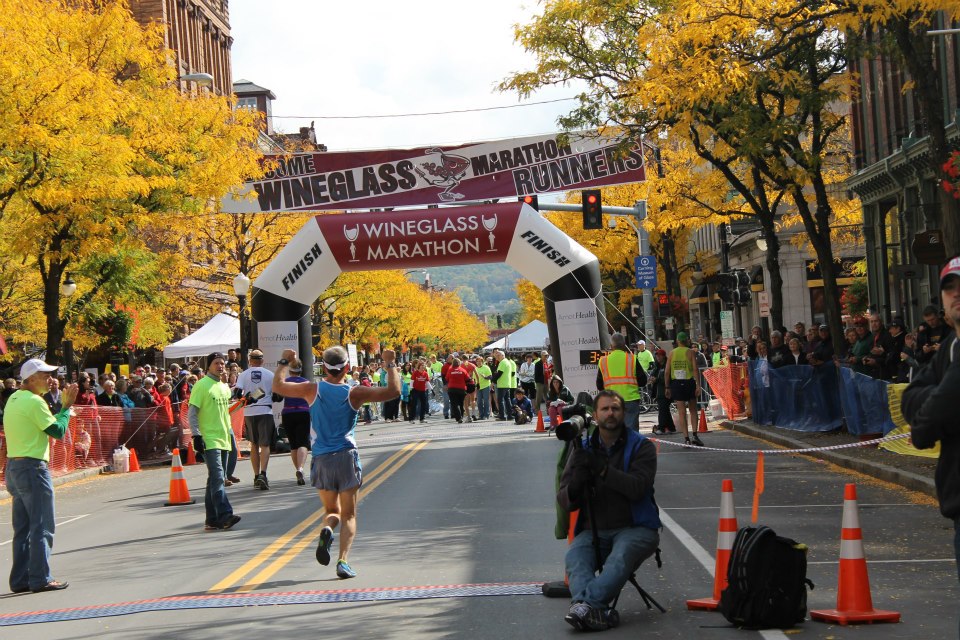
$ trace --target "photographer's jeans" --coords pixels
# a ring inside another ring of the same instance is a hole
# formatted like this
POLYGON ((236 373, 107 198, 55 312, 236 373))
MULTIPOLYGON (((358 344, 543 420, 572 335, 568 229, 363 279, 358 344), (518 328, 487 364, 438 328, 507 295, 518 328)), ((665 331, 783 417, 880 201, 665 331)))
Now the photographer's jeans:
POLYGON ((8 459, 5 478, 7 489, 12 498, 12 523, 13 529, 12 552, 13 557, 9 585, 12 590, 25 588, 38 589, 47 584, 53 579, 49 570, 49 560, 55 529, 55 509, 53 485, 46 461, 29 458, 8 459))
POLYGON ((600 549, 604 564, 601 574, 596 576, 596 561, 591 531, 585 530, 576 536, 566 555, 566 566, 573 602, 581 601, 593 607, 600 608, 608 607, 643 561, 655 552, 659 543, 659 533, 643 526, 617 529, 603 530, 598 531, 600 549))
POLYGON ((636 432, 639 432, 640 400, 624 401, 624 424, 630 429, 636 432))

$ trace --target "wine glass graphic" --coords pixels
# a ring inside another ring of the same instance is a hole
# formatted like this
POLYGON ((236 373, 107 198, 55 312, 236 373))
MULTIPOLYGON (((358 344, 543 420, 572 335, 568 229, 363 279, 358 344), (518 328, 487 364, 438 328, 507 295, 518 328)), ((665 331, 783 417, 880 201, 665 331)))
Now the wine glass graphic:
POLYGON ((490 247, 487 251, 492 252, 496 251, 495 246, 495 236, 493 232, 497 225, 498 220, 496 214, 490 219, 481 216, 482 225, 489 231, 488 239, 489 237, 490 247))
POLYGON ((358 262, 356 255, 356 248, 354 243, 359 235, 359 225, 357 224, 351 229, 344 225, 343 228, 343 232, 346 238, 350 243, 351 262, 358 262))

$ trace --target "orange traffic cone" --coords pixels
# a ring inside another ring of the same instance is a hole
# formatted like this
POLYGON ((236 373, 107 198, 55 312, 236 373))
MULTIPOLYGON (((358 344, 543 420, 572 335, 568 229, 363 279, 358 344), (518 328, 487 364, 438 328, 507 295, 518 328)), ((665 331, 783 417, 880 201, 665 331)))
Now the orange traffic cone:
POLYGON ((174 449, 172 453, 171 470, 171 476, 169 494, 169 499, 164 506, 173 506, 194 504, 195 500, 191 498, 189 492, 187 484, 183 474, 183 469, 179 454, 179 449, 174 449))
POLYGON ((186 466, 192 466, 197 464, 196 456, 194 448, 191 439, 188 443, 188 448, 187 455, 186 466))
POLYGON ((842 525, 837 603, 836 610, 810 610, 811 619, 844 625, 865 622, 900 622, 900 612, 877 610, 873 609, 865 557, 862 542, 862 533, 859 521, 855 483, 845 485, 845 490, 842 525))
POLYGON ((538 410, 537 419, 537 423, 535 431, 537 433, 541 433, 545 432, 545 428, 542 414, 542 410, 538 410))
POLYGON ((141 471, 141 470, 135 448, 130 448, 129 453, 129 467, 128 472, 137 472, 141 471))
POLYGON ((705 415, 705 410, 701 407, 700 413, 698 431, 700 433, 707 433, 708 431, 707 423, 705 415))
POLYGON ((715 567, 713 597, 686 601, 689 610, 717 610, 721 593, 728 583, 727 576, 728 566, 738 527, 734 509, 732 480, 724 479, 722 483, 721 503, 718 530, 717 547, 715 567))

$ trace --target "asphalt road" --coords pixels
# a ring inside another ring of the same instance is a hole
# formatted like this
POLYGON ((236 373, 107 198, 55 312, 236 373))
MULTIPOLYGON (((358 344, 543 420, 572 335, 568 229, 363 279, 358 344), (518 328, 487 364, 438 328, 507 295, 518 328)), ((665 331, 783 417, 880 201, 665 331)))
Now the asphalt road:
MULTIPOLYGON (((25 619, 46 621, 63 609, 88 608, 89 619, 4 626, 2 639, 133 638, 287 638, 325 634, 356 638, 550 638, 577 635, 563 620, 569 602, 535 594, 538 583, 561 578, 565 543, 553 539, 553 469, 559 444, 554 438, 505 423, 461 425, 433 421, 426 430, 401 425, 358 429, 365 479, 359 514, 359 534, 350 559, 359 577, 343 581, 313 559, 321 507, 313 489, 296 486, 288 456, 272 457, 270 492, 253 490, 249 465, 241 462, 242 483, 229 489, 234 508, 243 519, 232 532, 203 532, 203 466, 185 469, 194 506, 163 507, 169 484, 169 466, 121 476, 100 476, 57 488, 58 526, 52 563, 55 577, 72 583, 63 592, 15 595, 0 592, 0 625, 9 623, 13 614, 47 611, 25 619), (141 608, 192 607, 108 616, 111 605, 138 601, 141 608), (277 604, 309 599, 311 604, 277 604)), ((660 450, 656 495, 664 516, 662 570, 649 560, 638 573, 639 581, 668 611, 647 610, 635 591, 625 592, 619 606, 623 626, 605 633, 605 637, 716 638, 930 639, 957 638, 959 589, 952 553, 952 529, 929 498, 855 475, 837 467, 798 456, 765 454, 765 490, 760 499, 760 522, 809 546, 810 608, 827 609, 835 607, 843 490, 846 483, 856 482, 874 607, 902 612, 902 623, 844 627, 808 621, 789 632, 733 630, 718 613, 687 611, 685 600, 711 595, 721 480, 733 479, 739 525, 749 524, 756 463, 756 454, 685 450, 663 443, 660 450)), ((725 449, 769 448, 766 444, 726 430, 706 435, 705 444, 725 449)), ((0 573, 4 582, 9 572, 9 501, 0 504, 0 573)))

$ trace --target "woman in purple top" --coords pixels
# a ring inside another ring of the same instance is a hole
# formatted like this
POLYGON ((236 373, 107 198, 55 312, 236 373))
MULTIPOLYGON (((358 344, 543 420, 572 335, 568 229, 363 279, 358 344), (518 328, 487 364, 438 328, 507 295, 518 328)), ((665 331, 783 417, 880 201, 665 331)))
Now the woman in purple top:
MULTIPOLYGON (((294 397, 285 397, 281 417, 281 422, 290 444, 292 460, 298 485, 302 486, 306 484, 303 473, 303 469, 310 446, 310 421, 309 406, 305 399, 294 397)), ((302 365, 299 359, 294 359, 289 365, 291 375, 285 379, 285 382, 308 382, 308 380, 302 377, 302 365)))

